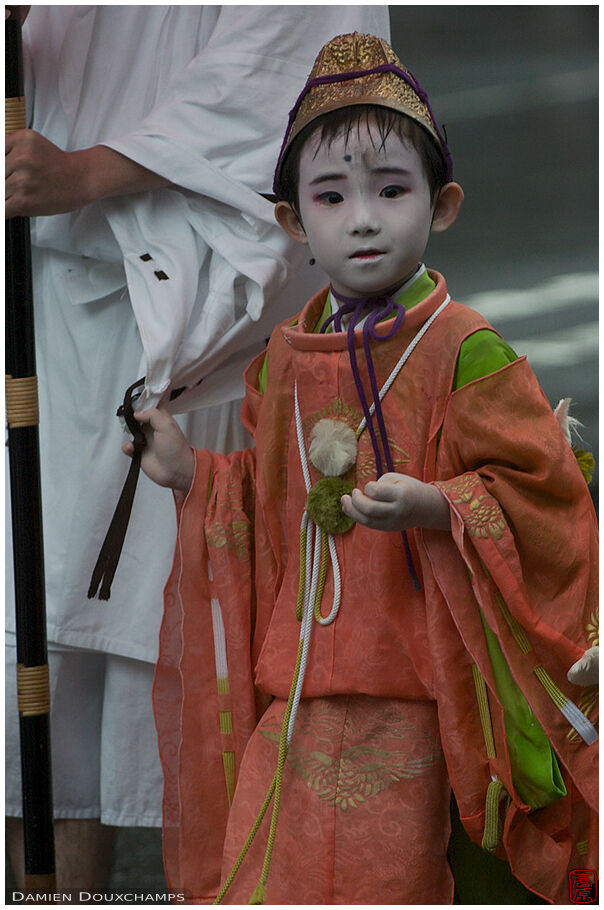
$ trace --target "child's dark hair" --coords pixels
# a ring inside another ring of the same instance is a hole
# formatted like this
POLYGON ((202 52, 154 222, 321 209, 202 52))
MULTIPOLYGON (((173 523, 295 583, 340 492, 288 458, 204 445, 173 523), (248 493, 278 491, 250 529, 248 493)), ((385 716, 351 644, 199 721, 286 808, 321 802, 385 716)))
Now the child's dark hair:
POLYGON ((318 134, 315 155, 323 144, 330 147, 336 137, 344 133, 347 141, 353 130, 359 131, 361 125, 367 125, 374 147, 381 149, 390 133, 394 132, 403 142, 408 143, 418 152, 428 181, 431 199, 435 200, 439 191, 447 181, 447 172, 445 160, 436 142, 423 127, 411 118, 396 110, 378 105, 363 104, 346 106, 319 116, 305 127, 293 141, 286 155, 281 169, 280 184, 282 190, 281 199, 289 203, 299 219, 298 185, 299 181, 299 164, 302 148, 311 135, 318 134), (379 137, 379 145, 374 137, 376 130, 379 137))

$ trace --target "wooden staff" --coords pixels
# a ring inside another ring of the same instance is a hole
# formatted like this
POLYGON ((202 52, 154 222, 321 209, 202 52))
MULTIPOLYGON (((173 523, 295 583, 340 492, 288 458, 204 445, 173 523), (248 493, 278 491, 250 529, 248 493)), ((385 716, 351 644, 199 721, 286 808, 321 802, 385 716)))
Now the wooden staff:
MULTIPOLYGON (((38 410, 29 222, 27 218, 15 217, 6 221, 6 403, 9 447, 17 649, 17 685, 20 728, 25 872, 25 889, 30 894, 48 894, 55 892, 55 869, 50 750, 50 697, 47 653, 38 424, 38 410)), ((7 7, 9 14, 5 20, 6 132, 13 132, 26 127, 20 16, 19 7, 7 7)))

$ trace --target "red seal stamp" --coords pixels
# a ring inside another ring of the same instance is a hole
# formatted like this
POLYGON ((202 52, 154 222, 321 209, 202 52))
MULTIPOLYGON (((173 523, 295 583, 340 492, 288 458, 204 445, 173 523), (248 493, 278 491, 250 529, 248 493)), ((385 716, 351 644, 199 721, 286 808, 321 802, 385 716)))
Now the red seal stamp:
POLYGON ((584 869, 577 869, 569 872, 569 897, 571 903, 584 904, 595 904, 598 900, 598 894, 597 875, 594 870, 584 869))

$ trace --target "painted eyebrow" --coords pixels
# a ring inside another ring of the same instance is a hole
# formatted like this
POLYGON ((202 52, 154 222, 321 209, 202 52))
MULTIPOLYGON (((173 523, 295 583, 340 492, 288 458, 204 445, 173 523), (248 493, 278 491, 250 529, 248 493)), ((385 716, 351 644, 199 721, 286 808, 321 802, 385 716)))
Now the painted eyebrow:
POLYGON ((322 183, 329 182, 345 180, 346 178, 345 174, 333 173, 326 174, 320 175, 309 182, 309 186, 314 186, 322 183))
POLYGON ((388 174, 403 176, 409 177, 411 171, 405 170, 407 169, 396 167, 383 166, 372 169, 371 173, 378 175, 390 175, 388 174))
MULTIPOLYGON (((371 169, 371 173, 378 176, 389 175, 408 177, 411 173, 404 168, 385 166, 382 166, 371 169)), ((332 182, 346 180, 348 175, 335 172, 321 175, 310 181, 309 186, 315 186, 327 182, 332 182)))

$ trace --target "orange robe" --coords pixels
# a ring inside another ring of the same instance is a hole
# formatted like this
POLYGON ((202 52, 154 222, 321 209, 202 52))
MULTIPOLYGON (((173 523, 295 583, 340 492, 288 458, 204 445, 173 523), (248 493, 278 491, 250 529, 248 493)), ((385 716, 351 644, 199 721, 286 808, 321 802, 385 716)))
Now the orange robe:
MULTIPOLYGON (((412 529, 408 535, 422 590, 413 589, 398 536, 357 526, 335 539, 344 585, 337 621, 313 631, 300 711, 286 765, 281 813, 267 889, 267 903, 447 903, 453 896, 445 855, 448 830, 448 781, 454 790, 464 825, 473 840, 482 841, 488 787, 496 778, 502 836, 497 851, 527 887, 554 903, 568 903, 568 869, 595 866, 596 744, 586 745, 553 702, 568 698, 593 711, 584 691, 566 682, 566 671, 593 642, 596 619, 595 514, 579 467, 525 358, 452 392, 461 342, 487 324, 477 313, 451 302, 420 342, 381 403, 396 471, 437 483, 451 505, 452 533, 412 529), (558 755, 568 795, 532 813, 514 789, 502 717, 479 611, 498 638, 513 675, 558 755), (477 702, 476 671, 487 683, 492 742, 487 746, 477 702)), ((312 298, 295 325, 277 327, 270 341, 267 392, 256 391, 262 356, 248 367, 242 421, 255 438, 255 449, 227 456, 198 452, 194 484, 179 511, 179 529, 173 570, 167 585, 154 699, 165 778, 164 852, 168 884, 199 902, 210 902, 247 836, 277 764, 276 731, 291 684, 300 630, 296 614, 300 556, 300 522, 306 499, 294 422, 293 390, 296 379, 306 447, 314 423, 325 416, 343 420, 356 429, 362 416, 350 367, 345 333, 313 335, 327 292, 312 298)), ((409 311, 396 337, 371 346, 381 386, 411 339, 446 297, 445 280, 434 272, 435 291, 409 311)), ((268 824, 266 818, 224 902, 247 902, 260 873, 268 824)), ((361 486, 375 475, 375 461, 367 431, 360 435, 354 482, 361 486)), ((330 604, 333 580, 328 572, 323 603, 330 604)), ((361 347, 358 365, 369 388, 361 347)))

